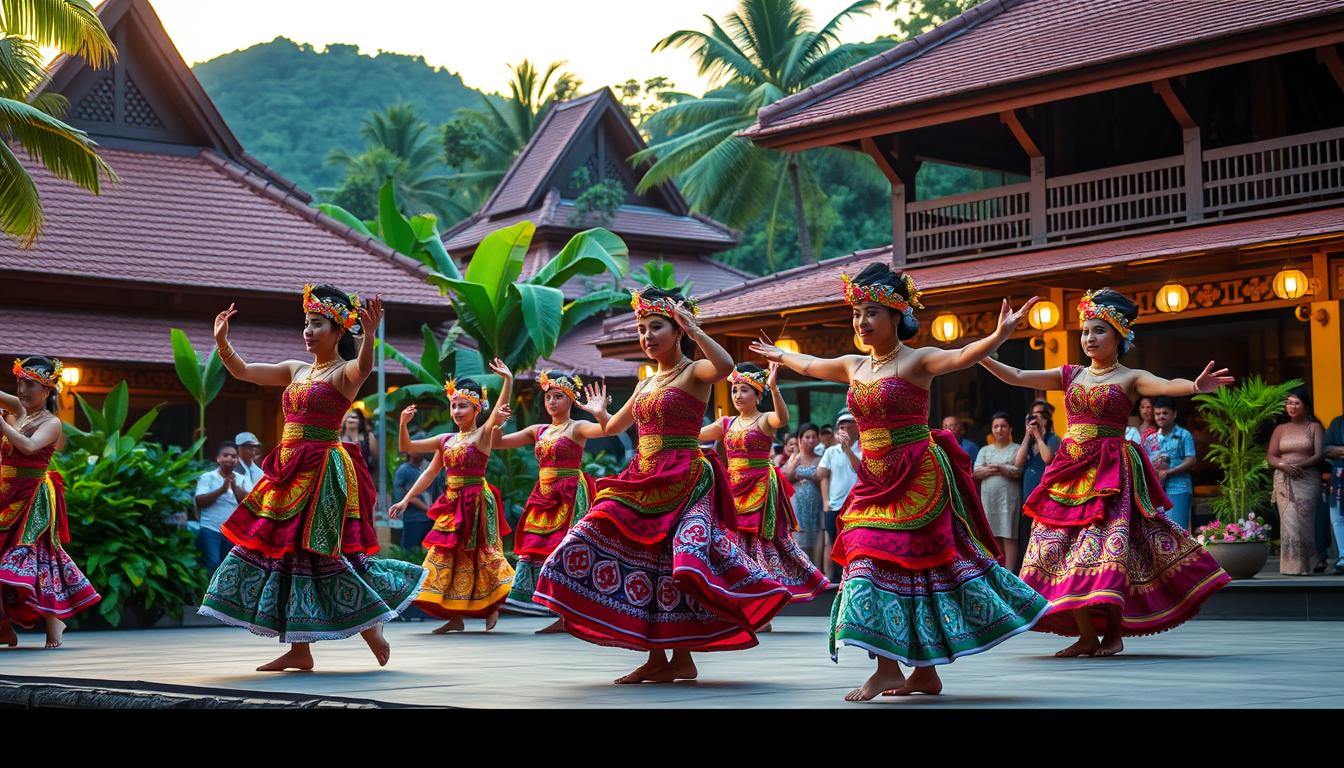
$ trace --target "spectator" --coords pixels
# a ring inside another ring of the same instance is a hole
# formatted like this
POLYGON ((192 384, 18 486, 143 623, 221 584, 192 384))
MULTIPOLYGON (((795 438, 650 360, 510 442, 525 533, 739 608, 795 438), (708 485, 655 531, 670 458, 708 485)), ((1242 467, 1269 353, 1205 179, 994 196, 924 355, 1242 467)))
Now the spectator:
POLYGON ((368 469, 373 476, 377 478, 378 456, 379 445, 376 438, 368 429, 367 422, 362 412, 352 408, 346 415, 342 425, 341 442, 358 444, 368 469))
POLYGON ((1191 512, 1193 497, 1193 482, 1190 474, 1197 460, 1194 438, 1189 431, 1176 424, 1177 406, 1172 398, 1161 396, 1151 400, 1151 410, 1157 429, 1143 434, 1141 443, 1161 482, 1164 491, 1172 503, 1172 508, 1165 514, 1171 521, 1189 531, 1191 526, 1191 512))
MULTIPOLYGON (((837 417, 834 430, 835 444, 827 448, 822 456, 817 474, 820 486, 820 493, 825 504, 826 551, 828 551, 837 538, 836 518, 857 480, 857 473, 862 454, 859 444, 857 423, 848 409, 842 409, 837 417)), ((838 583, 840 576, 837 565, 828 558, 825 566, 832 581, 838 583)))
MULTIPOLYGON (((402 518, 401 548, 411 550, 421 548, 423 540, 432 527, 433 521, 425 514, 435 498, 428 490, 418 496, 410 499, 402 518)), ((400 453, 401 462, 394 474, 394 498, 404 498, 423 471, 426 455, 421 453, 400 453)))
POLYGON ((1016 574, 1018 567, 1018 529, 1022 502, 1021 469, 1014 463, 1018 448, 1013 443, 1010 415, 1004 412, 993 414, 991 425, 991 442, 978 451, 972 475, 980 484, 980 497, 992 531, 1004 555, 1004 566, 1016 574))
POLYGON ((822 456, 827 448, 835 444, 834 432, 832 426, 828 424, 820 427, 818 434, 818 443, 815 449, 816 455, 822 456))
POLYGON ((954 416, 946 416, 942 422, 942 429, 951 433, 957 440, 959 445, 967 454, 973 467, 976 460, 979 448, 974 442, 966 438, 965 422, 954 416))
POLYGON ((1153 398, 1145 396, 1140 398, 1137 406, 1138 416, 1130 415, 1125 434, 1126 440, 1142 445, 1144 437, 1157 429, 1154 414, 1153 398))
POLYGON ((216 457, 217 467, 203 474, 198 480, 195 495, 195 502, 199 515, 200 527, 197 533, 197 545, 202 553, 205 567, 212 574, 227 555, 233 545, 222 535, 221 528, 252 488, 251 480, 235 471, 239 458, 237 446, 233 442, 224 441, 218 447, 216 457))
POLYGON ((793 456, 798 452, 798 439, 796 435, 789 435, 784 438, 782 450, 772 459, 777 467, 781 467, 793 456))
POLYGON ((1334 564, 1330 572, 1333 576, 1344 572, 1344 506, 1340 503, 1344 495, 1344 415, 1333 418, 1324 436, 1324 450, 1330 471, 1330 482, 1328 488, 1328 501, 1329 517, 1334 539, 1334 564))
POLYGON ((817 475, 821 460, 813 451, 819 440, 819 430, 814 423, 804 423, 797 431, 798 448, 786 461, 780 471, 794 488, 792 503, 800 528, 794 535, 796 543, 819 568, 826 563, 824 505, 817 475))
MULTIPOLYGON (((1046 400, 1037 400, 1032 403, 1025 425, 1026 432, 1014 458, 1014 463, 1022 472, 1022 500, 1027 499, 1031 492, 1039 485, 1046 466, 1050 463, 1061 442, 1053 430, 1053 407, 1046 400)), ((1031 526, 1020 526, 1019 537, 1019 550, 1024 551, 1031 526)))
POLYGON ((1314 543, 1314 519, 1321 483, 1317 469, 1324 455, 1324 434, 1312 414, 1310 400, 1305 390, 1297 387, 1287 396, 1285 406, 1288 420, 1276 427, 1270 438, 1267 461, 1275 470, 1273 481, 1273 497, 1280 515, 1280 574, 1285 575, 1310 575, 1316 555, 1314 543))
POLYGON ((252 488, 262 478, 263 472, 260 466, 261 451, 262 445, 256 436, 250 432, 242 432, 236 436, 234 442, 237 447, 239 461, 235 471, 247 477, 252 488))

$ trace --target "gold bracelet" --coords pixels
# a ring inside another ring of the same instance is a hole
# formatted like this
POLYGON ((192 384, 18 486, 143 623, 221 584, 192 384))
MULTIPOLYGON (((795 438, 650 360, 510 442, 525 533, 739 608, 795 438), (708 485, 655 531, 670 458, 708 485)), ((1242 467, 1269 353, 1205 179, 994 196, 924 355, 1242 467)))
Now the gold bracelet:
POLYGON ((236 356, 236 353, 230 344, 225 343, 224 347, 219 348, 220 356, 221 360, 225 360, 230 358, 236 356))

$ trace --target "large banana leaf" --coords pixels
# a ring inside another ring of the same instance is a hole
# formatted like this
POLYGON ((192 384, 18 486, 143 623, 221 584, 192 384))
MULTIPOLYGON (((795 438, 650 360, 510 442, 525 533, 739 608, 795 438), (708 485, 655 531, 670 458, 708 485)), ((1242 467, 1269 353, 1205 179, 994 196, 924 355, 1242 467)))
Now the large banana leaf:
POLYGON ((318 210, 365 236, 377 238, 375 234, 356 216, 340 206, 328 203, 322 203, 317 205, 318 210))
POLYGON ((225 382, 225 370, 218 354, 218 349, 212 349, 203 372, 202 381, 206 403, 213 401, 221 390, 225 382))
POLYGON ((533 346, 542 357, 553 353, 559 338, 564 307, 564 295, 559 288, 527 283, 518 283, 511 286, 519 297, 522 317, 533 346))
POLYGON ((389 178, 380 189, 378 220, 381 237, 385 244, 402 254, 412 254, 418 241, 410 224, 397 207, 393 181, 389 178))
POLYGON ((432 330, 428 324, 422 324, 422 332, 424 347, 420 361, 421 368, 437 381, 443 381, 444 377, 441 363, 443 352, 432 330))
POLYGON ((630 294, 622 290, 605 289, 587 294, 565 305, 561 319, 559 335, 563 336, 585 320, 609 308, 627 307, 630 299, 630 294))
POLYGON ((562 250, 527 281, 534 284, 560 287, 577 275, 596 275, 610 272, 622 278, 629 272, 629 248, 620 237, 603 228, 593 228, 579 233, 572 237, 562 250))
POLYGON ((491 299, 487 288, 469 277, 462 279, 449 278, 440 274, 435 274, 425 278, 431 283, 451 291, 454 295, 453 305, 459 322, 479 341, 493 345, 498 337, 498 318, 495 306, 491 299))
POLYGON ((535 230, 535 225, 529 221, 523 221, 488 234, 477 247, 468 265, 465 281, 481 285, 489 297, 490 306, 497 310, 501 307, 508 293, 508 286, 516 280, 521 273, 523 263, 535 230))
POLYGON ((202 373, 197 353, 185 332, 177 328, 171 328, 170 334, 175 370, 182 384, 197 403, 201 403, 204 399, 204 385, 202 379, 202 373))
POLYGON ((405 354, 386 341, 375 340, 375 344, 381 345, 385 352, 406 367, 409 372, 422 382, 426 384, 441 384, 443 378, 434 376, 429 370, 418 364, 405 354))
POLYGON ((102 408, 106 431, 119 432, 124 424, 128 414, 129 402, 129 391, 127 382, 123 381, 109 391, 102 408))

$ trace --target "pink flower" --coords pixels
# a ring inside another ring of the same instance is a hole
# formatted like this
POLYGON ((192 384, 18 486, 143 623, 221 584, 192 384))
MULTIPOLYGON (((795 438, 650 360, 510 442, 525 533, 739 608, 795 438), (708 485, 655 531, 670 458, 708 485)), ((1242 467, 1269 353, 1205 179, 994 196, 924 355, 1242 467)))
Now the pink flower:
POLYGON ((1223 543, 1231 543, 1235 541, 1235 538, 1229 534, 1225 534, 1223 538, 1223 543))

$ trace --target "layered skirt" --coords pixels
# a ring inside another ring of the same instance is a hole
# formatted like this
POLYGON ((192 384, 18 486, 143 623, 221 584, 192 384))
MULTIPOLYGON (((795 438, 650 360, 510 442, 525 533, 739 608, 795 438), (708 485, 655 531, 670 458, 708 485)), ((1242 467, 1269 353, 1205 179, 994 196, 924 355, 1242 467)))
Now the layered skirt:
POLYGON ((64 619, 97 604, 102 598, 62 547, 69 539, 62 478, 59 473, 21 466, 2 466, 0 470, 0 584, 5 586, 5 617, 29 629, 47 616, 64 619))
POLYGON ((514 550, 518 558, 513 583, 506 602, 511 609, 528 614, 550 614, 532 599, 538 577, 545 561, 561 543, 569 529, 586 514, 596 494, 596 485, 593 478, 580 470, 542 467, 540 477, 527 502, 516 533, 514 550))
POLYGON ((728 477, 737 515, 737 527, 748 555, 776 581, 788 589, 793 601, 803 602, 813 599, 831 583, 796 543, 793 534, 799 528, 792 504, 793 488, 768 459, 730 458, 728 477))
POLYGON ((445 494, 426 511, 435 524, 424 540, 427 553, 424 565, 428 575, 413 605, 431 616, 443 619, 489 616, 505 602, 514 579, 514 570, 505 557, 502 536, 509 532, 503 513, 499 490, 480 477, 449 475, 445 494))

